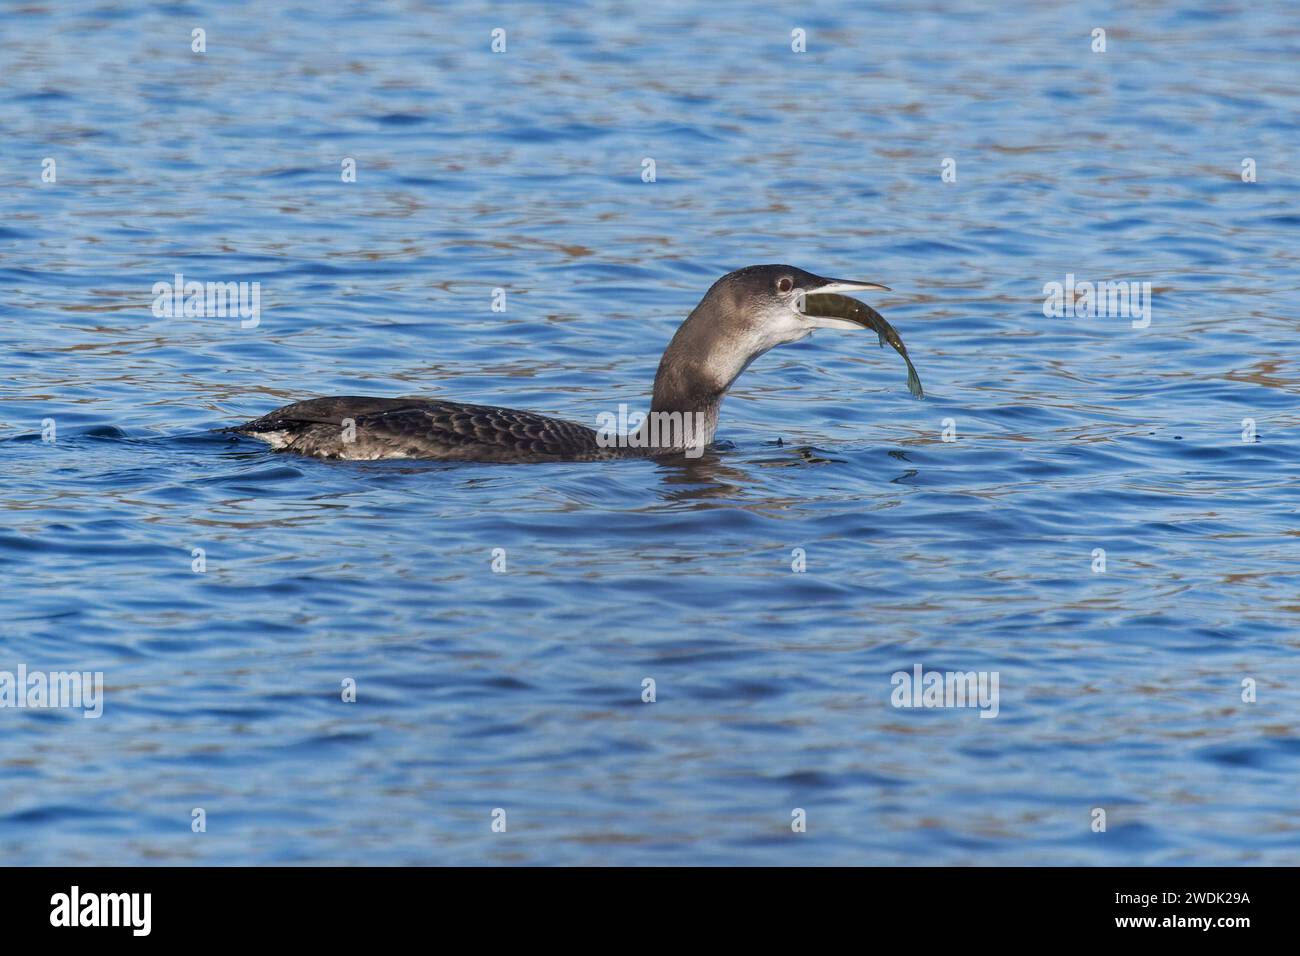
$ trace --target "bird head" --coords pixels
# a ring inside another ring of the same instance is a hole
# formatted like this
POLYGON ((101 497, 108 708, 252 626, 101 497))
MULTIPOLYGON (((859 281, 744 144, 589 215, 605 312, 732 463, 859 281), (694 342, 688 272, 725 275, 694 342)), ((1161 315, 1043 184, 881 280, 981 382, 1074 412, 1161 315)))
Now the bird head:
POLYGON ((817 329, 859 330, 870 329, 877 332, 881 347, 888 342, 904 359, 908 368, 908 388, 916 398, 924 397, 919 379, 896 330, 877 312, 864 303, 842 293, 890 290, 885 286, 869 281, 826 278, 786 264, 750 266, 725 275, 710 288, 692 316, 706 320, 710 332, 729 344, 740 360, 727 385, 758 356, 777 346, 801 340, 817 329))

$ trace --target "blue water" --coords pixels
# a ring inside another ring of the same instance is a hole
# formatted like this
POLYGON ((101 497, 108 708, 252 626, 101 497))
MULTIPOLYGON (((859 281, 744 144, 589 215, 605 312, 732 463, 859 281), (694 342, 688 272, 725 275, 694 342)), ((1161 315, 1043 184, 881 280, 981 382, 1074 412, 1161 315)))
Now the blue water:
POLYGON ((125 4, 36 1, 0 13, 0 582, 0 669, 103 671, 104 712, 0 709, 0 860, 6 863, 749 864, 1300 864, 1300 358, 1298 19, 1292 5, 825 4, 782 11, 740 4, 125 4), (901 331, 928 392, 912 401, 901 362, 870 335, 827 331, 756 361, 724 404, 719 447, 689 466, 639 461, 528 466, 308 460, 211 432, 290 401, 323 394, 424 395, 529 408, 590 423, 622 402, 644 410, 660 350, 715 277, 763 261, 888 284, 868 299, 901 331), (178 272, 203 281, 260 281, 261 319, 155 317, 150 288, 178 272), (1000 710, 894 708, 891 674, 916 667, 999 674, 1000 710), (1151 282, 1151 319, 1044 317, 1043 285, 1067 278, 1151 282), (791 29, 807 30, 807 53, 791 52, 791 29), (207 53, 191 52, 192 28, 205 28, 207 53))

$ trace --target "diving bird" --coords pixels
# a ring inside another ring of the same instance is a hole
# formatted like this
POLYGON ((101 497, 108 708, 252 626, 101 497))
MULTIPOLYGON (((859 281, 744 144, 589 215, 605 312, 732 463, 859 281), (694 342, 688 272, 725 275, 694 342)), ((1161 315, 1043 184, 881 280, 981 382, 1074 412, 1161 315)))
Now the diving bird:
POLYGON ((757 358, 777 346, 802 340, 817 329, 871 329, 902 356, 907 366, 909 391, 918 399, 924 396, 917 373, 897 332, 876 310, 842 292, 890 291, 877 283, 826 278, 786 265, 755 265, 732 272, 717 280, 677 330, 661 358, 655 378, 650 412, 636 429, 624 434, 519 410, 431 399, 335 396, 292 403, 228 431, 263 440, 273 448, 326 458, 355 460, 418 459, 501 462, 589 461, 623 457, 696 456, 714 439, 722 398, 741 373, 757 358))

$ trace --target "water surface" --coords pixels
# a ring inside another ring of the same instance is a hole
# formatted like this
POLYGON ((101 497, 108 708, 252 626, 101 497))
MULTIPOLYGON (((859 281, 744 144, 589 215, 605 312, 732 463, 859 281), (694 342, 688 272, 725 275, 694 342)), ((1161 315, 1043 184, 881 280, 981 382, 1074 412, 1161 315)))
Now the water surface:
POLYGON ((743 864, 1300 864, 1300 542, 1297 538, 1298 406, 1297 17, 1286 5, 1048 4, 827 4, 780 12, 739 4, 413 4, 35 3, 0 13, 0 317, 0 668, 102 670, 104 714, 0 709, 0 858, 8 863, 743 864), (529 408, 594 424, 600 411, 644 407, 661 348, 715 278, 762 261, 889 284, 869 299, 903 334, 928 394, 910 399, 901 362, 870 334, 824 333, 756 361, 724 404, 719 447, 695 464, 628 462, 528 466, 326 462, 279 455, 211 430, 320 394, 424 395, 529 408), (915 667, 999 674, 1000 714, 891 707, 891 674, 915 667), (1152 283, 1152 322, 1043 316, 1043 285, 1067 277, 1152 283), (155 317, 150 289, 179 272, 197 280, 260 282, 261 319, 155 317))

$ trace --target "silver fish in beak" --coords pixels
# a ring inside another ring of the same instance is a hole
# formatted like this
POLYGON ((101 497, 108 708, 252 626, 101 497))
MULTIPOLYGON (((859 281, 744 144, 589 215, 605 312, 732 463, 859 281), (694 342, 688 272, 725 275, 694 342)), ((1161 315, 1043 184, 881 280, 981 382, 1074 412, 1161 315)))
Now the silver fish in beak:
POLYGON ((803 295, 799 310, 811 328, 825 328, 844 329, 868 328, 877 332, 881 348, 887 343, 903 357, 908 370, 907 385, 913 397, 923 399, 924 392, 916 370, 898 333, 882 315, 861 301, 837 293, 859 291, 889 291, 887 287, 875 283, 833 279, 828 279, 803 295))

